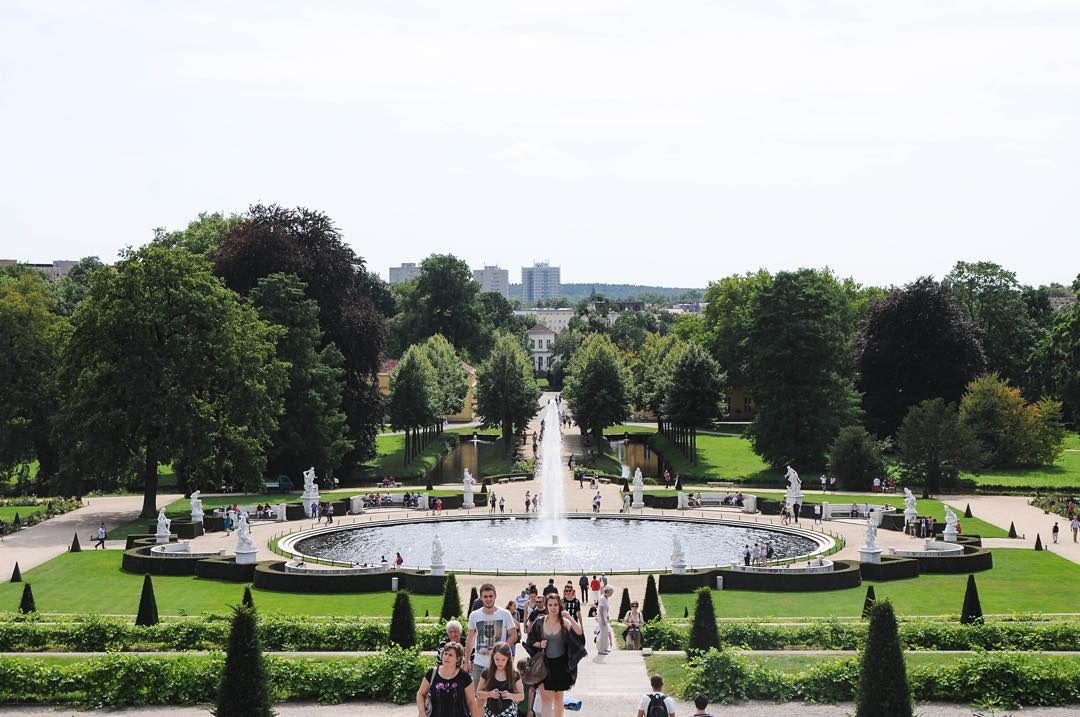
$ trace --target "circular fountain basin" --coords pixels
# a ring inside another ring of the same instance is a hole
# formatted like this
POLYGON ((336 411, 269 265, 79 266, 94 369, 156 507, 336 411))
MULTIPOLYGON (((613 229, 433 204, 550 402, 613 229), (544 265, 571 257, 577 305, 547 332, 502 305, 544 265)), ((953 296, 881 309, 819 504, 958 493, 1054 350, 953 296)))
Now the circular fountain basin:
POLYGON ((427 519, 406 522, 333 526, 288 536, 279 543, 279 549, 294 556, 337 561, 348 564, 378 564, 384 555, 391 559, 397 551, 404 554, 407 566, 428 567, 436 531, 444 547, 446 566, 449 570, 500 573, 634 572, 644 570, 665 570, 670 568, 674 537, 680 540, 688 567, 697 568, 742 563, 744 546, 765 543, 773 545, 775 560, 819 554, 834 545, 830 537, 808 531, 728 521, 624 516, 595 518, 582 516, 559 521, 554 531, 551 522, 535 518, 481 518, 441 520, 427 519))

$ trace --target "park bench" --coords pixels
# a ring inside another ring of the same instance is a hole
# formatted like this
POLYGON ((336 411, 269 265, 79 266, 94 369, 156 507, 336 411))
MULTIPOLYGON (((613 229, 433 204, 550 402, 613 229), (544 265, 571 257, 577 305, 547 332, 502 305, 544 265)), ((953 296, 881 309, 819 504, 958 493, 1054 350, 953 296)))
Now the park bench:
POLYGON ((515 482, 531 480, 532 476, 524 474, 516 475, 505 476, 497 480, 501 484, 505 484, 511 482, 515 482))

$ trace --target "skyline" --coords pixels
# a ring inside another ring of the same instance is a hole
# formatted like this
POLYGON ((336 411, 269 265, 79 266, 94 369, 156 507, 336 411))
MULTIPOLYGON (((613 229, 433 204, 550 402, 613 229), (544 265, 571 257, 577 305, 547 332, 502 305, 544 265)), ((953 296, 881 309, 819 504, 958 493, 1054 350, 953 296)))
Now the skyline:
POLYGON ((106 1, 87 6, 70 0, 0 0, 0 95, 9 141, 0 178, 0 257, 40 263, 95 255, 112 262, 120 248, 148 243, 155 227, 179 230, 203 211, 241 212, 257 201, 326 211, 371 270, 386 280, 388 267, 450 252, 475 268, 498 264, 518 282, 520 267, 547 260, 562 267, 563 282, 699 287, 733 273, 827 266, 866 285, 903 285, 922 275, 943 276, 958 260, 999 262, 1025 284, 1070 283, 1080 270, 1080 132, 1080 5, 1057 0, 905 3, 686 2, 675 9, 657 2, 457 2, 450 17, 434 2, 292 4, 106 1))

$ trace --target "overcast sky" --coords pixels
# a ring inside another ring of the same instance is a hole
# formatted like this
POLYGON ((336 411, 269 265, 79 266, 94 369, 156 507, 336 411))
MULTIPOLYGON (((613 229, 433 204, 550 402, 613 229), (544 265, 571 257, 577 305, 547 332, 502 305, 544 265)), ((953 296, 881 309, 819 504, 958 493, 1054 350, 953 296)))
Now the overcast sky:
POLYGON ((1024 283, 1070 282, 1080 271, 1080 1, 1027 0, 844 2, 561 0, 326 2, 0 0, 0 257, 40 262, 95 254, 112 261, 121 247, 146 243, 155 227, 180 228, 202 211, 239 212, 255 201, 308 206, 331 214, 354 249, 385 279, 388 266, 442 252, 507 268, 516 283, 522 265, 545 259, 561 266, 563 281, 697 286, 735 272, 825 265, 868 284, 901 284, 923 274, 943 275, 956 260, 989 259, 1015 270, 1024 283))

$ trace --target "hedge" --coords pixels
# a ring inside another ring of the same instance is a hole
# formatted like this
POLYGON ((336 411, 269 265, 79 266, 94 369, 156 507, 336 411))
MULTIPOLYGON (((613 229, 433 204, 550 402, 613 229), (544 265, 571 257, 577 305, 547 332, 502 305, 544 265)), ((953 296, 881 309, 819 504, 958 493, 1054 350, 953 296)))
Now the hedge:
MULTIPOLYGON (((1080 665, 1064 660, 1034 660, 1019 654, 989 652, 960 659, 951 665, 911 669, 907 675, 914 698, 921 701, 954 702, 973 702, 997 700, 1003 708, 1012 709, 1020 706, 1071 705, 1080 701, 1080 665)), ((855 658, 820 663, 805 671, 787 673, 749 663, 731 652, 712 650, 688 662, 682 694, 687 700, 701 692, 714 702, 736 702, 749 699, 786 701, 831 702, 852 701, 855 697, 859 676, 859 660, 855 658)))
MULTIPOLYGON (((985 650, 1056 651, 1069 650, 1080 643, 1080 622, 1035 623, 1029 622, 994 622, 966 625, 942 622, 909 622, 899 625, 900 642, 907 650, 985 650)), ((770 625, 748 622, 719 622, 718 631, 721 645, 756 650, 810 649, 849 650, 861 648, 866 639, 866 624, 861 622, 840 622, 834 619, 826 619, 805 625, 770 625)), ((644 625, 642 632, 643 645, 659 650, 686 650, 690 627, 661 621, 652 621, 644 625)))
MULTIPOLYGON (((88 707, 120 707, 150 705, 189 705, 210 703, 213 699, 224 663, 224 655, 215 653, 210 655, 161 657, 112 654, 77 662, 54 664, 34 659, 0 658, 0 702, 71 704, 88 707)), ((425 670, 430 667, 431 661, 415 652, 391 648, 380 654, 357 658, 326 661, 293 660, 268 656, 267 661, 272 696, 275 701, 312 700, 329 703, 351 700, 370 700, 403 704, 411 702, 425 670)))

